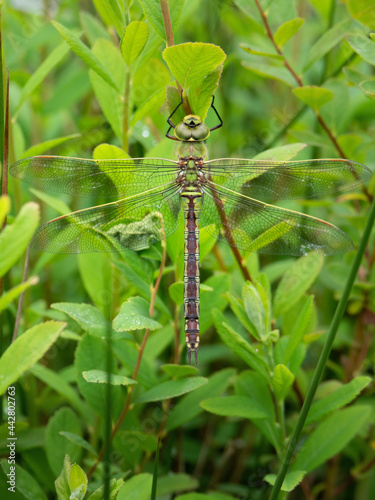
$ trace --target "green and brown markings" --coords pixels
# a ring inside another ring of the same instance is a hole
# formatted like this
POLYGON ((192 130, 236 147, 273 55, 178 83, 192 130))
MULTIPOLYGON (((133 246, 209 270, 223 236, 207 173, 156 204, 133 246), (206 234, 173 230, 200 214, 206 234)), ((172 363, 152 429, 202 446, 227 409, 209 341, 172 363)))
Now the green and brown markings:
POLYGON ((172 120, 177 107, 168 119, 170 127, 166 136, 179 142, 176 161, 160 158, 143 158, 112 160, 89 160, 76 158, 41 156, 20 160, 11 167, 11 175, 42 189, 47 189, 79 196, 94 196, 120 200, 61 216, 39 227, 32 241, 32 246, 40 250, 57 253, 105 252, 144 249, 173 233, 180 224, 184 224, 185 251, 184 296, 185 334, 189 360, 193 352, 196 360, 199 344, 199 230, 204 227, 214 238, 222 240, 239 249, 271 254, 302 255, 317 248, 327 255, 347 252, 354 248, 351 239, 342 231, 329 223, 316 218, 268 204, 268 200, 277 199, 310 198, 351 188, 370 179, 371 171, 360 163, 342 159, 328 159, 293 161, 286 162, 230 158, 207 160, 206 140, 212 132, 223 124, 216 109, 211 105, 220 123, 210 130, 197 115, 187 115, 182 122, 175 125, 172 120), (175 135, 168 134, 173 127, 175 135))

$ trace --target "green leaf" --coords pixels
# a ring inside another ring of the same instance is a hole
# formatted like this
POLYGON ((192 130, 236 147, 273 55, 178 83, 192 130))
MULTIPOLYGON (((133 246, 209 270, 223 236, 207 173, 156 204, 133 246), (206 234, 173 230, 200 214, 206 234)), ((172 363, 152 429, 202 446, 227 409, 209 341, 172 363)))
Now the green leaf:
POLYGON ((95 456, 97 456, 97 452, 96 451, 91 444, 84 439, 80 436, 71 432, 65 431, 61 431, 60 434, 61 435, 68 439, 68 440, 85 449, 91 453, 95 456))
POLYGON ((102 18, 104 22, 107 26, 114 26, 118 34, 121 35, 124 30, 124 16, 123 11, 120 6, 118 0, 93 0, 96 9, 99 14, 102 18))
MULTIPOLYGON (((160 6, 159 0, 138 0, 142 7, 145 15, 157 33, 163 40, 167 40, 165 31, 163 18, 160 6)), ((181 16, 185 0, 169 0, 168 4, 173 33, 175 33, 179 23, 181 16)))
POLYGON ((296 85, 296 81, 285 67, 278 64, 268 63, 264 62, 260 62, 256 59, 250 61, 248 60, 242 62, 243 67, 247 69, 260 76, 279 81, 286 84, 291 87, 293 87, 296 85))
POLYGON ((187 378, 169 381, 160 384, 143 393, 134 403, 143 403, 155 401, 160 401, 182 395, 195 390, 208 382, 208 379, 201 377, 191 377, 187 378))
POLYGON ((359 21, 370 28, 371 30, 375 30, 375 5, 373 0, 349 0, 346 4, 350 14, 353 18, 359 21))
POLYGON ((358 433, 362 431, 369 421, 371 414, 371 408, 367 406, 360 406, 358 405, 341 410, 332 414, 317 427, 309 436, 305 442, 302 449, 291 467, 292 471, 301 470, 308 472, 316 468, 341 451, 354 437, 358 433))
POLYGON ((280 400, 284 399, 288 393, 290 388, 294 381, 294 376, 291 372, 284 364, 279 364, 275 366, 272 377, 272 384, 276 398, 280 400))
POLYGON ((54 26, 68 44, 73 52, 79 57, 80 57, 85 64, 95 72, 106 82, 114 89, 118 92, 118 88, 111 76, 100 62, 94 55, 91 51, 78 37, 65 27, 59 23, 55 21, 51 21, 54 26))
POLYGON ((61 60, 69 51, 69 47, 67 43, 63 42, 63 43, 54 49, 50 55, 45 58, 43 62, 31 76, 23 88, 20 95, 18 104, 15 112, 16 116, 23 104, 33 92, 41 83, 51 71, 61 60))
POLYGON ((71 495, 70 497, 72 500, 75 499, 83 500, 85 494, 87 490, 88 479, 85 473, 81 467, 77 464, 73 464, 70 469, 68 479, 69 486, 71 491, 71 495))
POLYGON ((297 155, 300 151, 304 149, 307 145, 303 143, 293 143, 282 146, 269 149, 253 157, 253 159, 259 160, 286 161, 291 159, 297 155))
POLYGON ((8 224, 0 234, 0 277, 5 275, 7 272, 13 265, 19 259, 26 249, 39 223, 39 206, 33 202, 29 202, 22 207, 13 224, 8 224))
POLYGON ((306 62, 303 70, 304 72, 318 60, 322 58, 333 48, 342 40, 349 30, 351 26, 351 19, 345 19, 335 25, 323 34, 318 40, 311 48, 307 56, 306 62))
POLYGON ((66 323, 54 321, 50 321, 37 325, 28 330, 14 341, 3 354, 0 360, 0 393, 2 394, 8 386, 15 382, 21 375, 42 357, 56 340, 63 329, 66 325, 66 323))
POLYGON ((148 26, 145 22, 139 21, 132 21, 127 27, 125 33, 122 38, 120 46, 121 52, 125 61, 128 65, 132 64, 141 52, 146 44, 148 36, 148 26))
POLYGON ((52 208, 56 210, 59 214, 63 215, 68 213, 71 212, 71 211, 68 205, 60 199, 50 195, 42 191, 33 188, 29 188, 30 192, 34 194, 38 199, 45 203, 52 208))
POLYGON ((106 316, 111 308, 113 300, 113 279, 111 263, 108 254, 96 252, 98 253, 84 254, 78 254, 78 261, 80 273, 84 286, 91 299, 98 309, 106 316))
POLYGON ((58 500, 68 500, 70 496, 70 489, 68 481, 68 477, 71 466, 70 458, 68 454, 64 458, 64 464, 60 474, 55 481, 55 487, 57 495, 58 500))
POLYGON ((305 143, 305 145, 314 146, 322 148, 334 149, 333 148, 332 144, 328 138, 318 134, 310 130, 290 130, 289 134, 293 137, 300 141, 305 143))
POLYGON ((342 70, 348 80, 352 83, 357 86, 359 86, 361 82, 363 82, 367 77, 363 74, 358 71, 346 66, 342 70))
MULTIPOLYGON (((375 81, 374 79, 370 79, 364 81, 360 83, 359 87, 369 99, 374 100, 375 100, 375 81)), ((375 48, 375 43, 374 45, 374 50, 375 48)))
POLYGON ((164 87, 159 90, 153 94, 148 97, 143 103, 135 112, 131 119, 130 124, 133 128, 137 122, 143 119, 147 116, 151 114, 156 110, 159 110, 163 103, 165 99, 165 89, 164 87))
POLYGON ((79 435, 81 434, 81 428, 79 420, 75 413, 69 408, 59 408, 49 420, 46 431, 46 443, 45 445, 48 462, 54 474, 57 476, 60 472, 64 462, 65 455, 67 454, 71 457, 72 461, 79 461, 81 454, 81 448, 74 443, 70 442, 64 437, 60 435, 60 431, 67 431, 79 435))
POLYGON ((364 60, 373 65, 375 65, 375 43, 374 41, 359 33, 358 33, 347 36, 347 40, 355 52, 361 56, 364 60))
POLYGON ((80 137, 80 134, 71 134, 71 135, 60 137, 43 142, 36 145, 28 149, 22 154, 21 158, 26 158, 34 156, 41 155, 54 148, 61 144, 73 139, 80 137))
POLYGON ((313 301, 314 297, 310 296, 305 303, 294 325, 293 329, 288 337, 288 343, 285 350, 283 358, 284 363, 288 364, 295 350, 302 341, 304 336, 307 332, 309 326, 313 311, 313 301))
POLYGON ((0 199, 0 225, 2 226, 3 223, 10 209, 10 198, 7 196, 1 196, 0 199))
MULTIPOLYGON (((102 383, 106 384, 108 381, 108 372, 101 370, 94 370, 96 369, 82 372, 83 377, 87 382, 94 383, 102 383)), ((110 373, 110 383, 113 385, 125 385, 125 386, 137 384, 136 380, 129 378, 122 375, 117 375, 110 373)))
POLYGON ((122 159, 129 158, 129 155, 122 149, 116 146, 109 144, 104 143, 98 145, 93 152, 93 159, 99 160, 102 159, 122 159))
POLYGON ((318 251, 314 251, 296 260, 294 264, 286 270, 276 290, 274 298, 274 311, 275 317, 279 317, 293 306, 303 295, 310 287, 318 275, 322 267, 324 259, 322 252, 318 251))
POLYGON ((200 403, 201 407, 210 412, 218 415, 230 417, 236 417, 252 419, 262 419, 271 418, 271 414, 268 413, 264 407, 257 402, 245 396, 226 396, 224 397, 218 397, 205 400, 200 403))
POLYGON ((281 47, 291 38, 295 35, 304 23, 304 19, 297 17, 286 22, 280 26, 278 28, 274 35, 274 39, 277 45, 281 47))
POLYGON ((158 496, 162 497, 168 495, 182 491, 186 491, 195 489, 198 487, 199 483, 197 479, 186 474, 182 473, 169 473, 168 475, 162 476, 158 478, 157 491, 158 496))
POLYGON ((80 325, 82 329, 95 336, 101 338, 105 338, 109 327, 111 329, 110 324, 98 309, 88 304, 60 303, 55 303, 50 306, 52 308, 65 313, 73 319, 80 325))
POLYGON ((360 377, 356 377, 347 384, 343 385, 330 394, 319 400, 314 402, 312 405, 307 418, 306 423, 307 424, 320 420, 323 416, 348 404, 356 398, 361 391, 371 383, 371 378, 362 376, 360 377))
POLYGON ((226 295, 229 301, 231 308, 233 312, 237 318, 248 331, 251 332, 254 330, 254 326, 249 319, 249 318, 244 307, 243 301, 237 298, 229 292, 226 295))
POLYGON ((234 3, 251 19, 255 22, 259 24, 262 24, 262 19, 258 9, 257 8, 254 2, 250 2, 247 0, 234 0, 234 3))
POLYGON ((149 311, 150 304, 144 299, 140 297, 131 297, 121 305, 120 311, 113 321, 113 329, 119 332, 145 329, 156 330, 162 328, 162 325, 156 321, 150 318, 149 311))
POLYGON ((316 112, 325 104, 330 101, 333 97, 333 93, 329 90, 316 86, 310 86, 298 87, 293 89, 293 93, 303 102, 312 108, 316 112))
MULTIPOLYGON (((109 500, 115 500, 117 499, 117 495, 119 490, 124 483, 124 479, 120 478, 122 479, 116 480, 117 479, 112 479, 109 484, 110 484, 109 500)), ((102 485, 102 486, 95 490, 87 499, 88 500, 103 500, 104 496, 104 485, 102 485)))
MULTIPOLYGON (((15 483, 15 487, 16 491, 20 493, 24 499, 29 500, 47 500, 47 497, 43 490, 31 474, 17 463, 11 467, 15 467, 14 473, 16 478, 15 483)), ((11 470, 10 468, 11 466, 6 459, 5 458, 1 460, 1 466, 5 474, 10 474, 11 470)), ((2 492, 2 498, 6 499, 13 498, 14 493, 13 489, 8 496, 5 486, 2 492)), ((14 498, 20 498, 17 494, 14 498)), ((10 485, 8 482, 7 486, 9 489, 10 485)), ((9 480, 9 475, 6 479, 9 480)))
POLYGON ((226 322, 225 316, 219 310, 215 309, 213 311, 214 323, 218 333, 223 342, 246 363, 258 373, 267 380, 269 380, 269 376, 267 372, 267 365, 265 361, 258 351, 239 334, 232 329, 226 322))
POLYGON ((166 427, 169 430, 176 429, 185 423, 190 421, 204 411, 199 405, 201 401, 210 397, 220 396, 226 389, 230 382, 230 380, 235 374, 235 370, 231 368, 226 368, 210 376, 207 383, 196 390, 186 395, 174 406, 169 415, 166 427))
POLYGON ((170 298, 172 299, 174 303, 178 305, 182 305, 184 302, 184 283, 183 281, 180 281, 173 283, 169 286, 168 290, 170 298))
POLYGON ((172 378, 181 378, 189 376, 197 375, 200 371, 196 367, 189 365, 166 364, 161 366, 161 369, 168 375, 172 378))
POLYGON ((39 282, 39 277, 31 277, 26 281, 14 287, 8 291, 4 293, 0 298, 0 312, 6 309, 22 292, 35 285, 39 282))
POLYGON ((203 43, 189 43, 191 42, 167 47, 163 53, 163 57, 174 77, 188 94, 190 104, 194 113, 199 115, 204 120, 206 116, 212 100, 212 96, 217 86, 221 72, 221 67, 226 57, 224 51, 216 45, 203 43))
POLYGON ((116 500, 148 500, 150 499, 152 480, 152 474, 141 473, 143 474, 138 474, 126 481, 120 489, 116 498, 116 500))
POLYGON ((265 310, 259 293, 257 289, 254 284, 250 282, 246 282, 243 287, 242 294, 244 303, 244 307, 252 327, 250 331, 254 338, 258 340, 264 340, 266 331, 265 318, 265 310))
MULTIPOLYGON (((292 472, 288 472, 286 475, 281 488, 282 491, 291 492, 302 480, 306 473, 306 471, 297 470, 292 472)), ((274 485, 276 480, 276 474, 267 474, 263 479, 269 483, 270 485, 274 485)))

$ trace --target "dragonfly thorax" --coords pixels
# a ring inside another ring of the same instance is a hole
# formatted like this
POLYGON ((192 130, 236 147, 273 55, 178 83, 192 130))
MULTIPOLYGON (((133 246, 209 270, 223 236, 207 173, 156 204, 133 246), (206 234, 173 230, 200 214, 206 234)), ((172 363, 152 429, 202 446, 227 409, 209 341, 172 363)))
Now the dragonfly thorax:
POLYGON ((183 121, 176 125, 174 132, 176 138, 181 141, 187 141, 191 142, 204 141, 209 137, 210 131, 207 125, 203 123, 200 117, 196 115, 188 115, 184 117, 183 121))

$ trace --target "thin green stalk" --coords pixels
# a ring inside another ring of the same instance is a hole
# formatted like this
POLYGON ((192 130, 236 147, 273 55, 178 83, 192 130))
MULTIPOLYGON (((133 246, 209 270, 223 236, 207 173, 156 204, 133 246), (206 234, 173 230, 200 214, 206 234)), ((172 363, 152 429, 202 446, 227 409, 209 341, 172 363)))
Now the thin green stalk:
POLYGON ((129 124, 129 110, 130 88, 130 80, 131 76, 129 67, 126 68, 125 83, 124 96, 123 117, 123 121, 122 144, 122 149, 128 153, 129 141, 128 142, 129 124))
POLYGON ((347 302, 367 245, 375 219, 375 203, 373 203, 368 217, 366 226, 357 252, 355 257, 341 298, 338 304, 322 351, 316 368, 304 403, 295 428, 287 448, 283 462, 270 495, 269 500, 276 500, 278 496, 292 458, 309 411, 318 386, 323 374, 339 325, 344 314, 347 302))

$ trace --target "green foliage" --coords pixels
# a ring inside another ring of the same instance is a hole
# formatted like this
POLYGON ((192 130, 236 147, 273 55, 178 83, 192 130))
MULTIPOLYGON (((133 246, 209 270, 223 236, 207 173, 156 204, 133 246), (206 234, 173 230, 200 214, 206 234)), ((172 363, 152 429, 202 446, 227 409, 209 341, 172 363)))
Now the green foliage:
MULTIPOLYGON (((77 256, 39 254, 32 249, 27 280, 22 279, 26 251, 37 225, 73 210, 110 202, 89 192, 87 200, 38 190, 9 179, 9 196, 0 197, 0 223, 8 222, 0 234, 0 274, 5 288, 0 300, 3 353, 0 359, 0 384, 3 391, 16 386, 17 498, 104 499, 103 464, 87 477, 105 441, 106 421, 113 430, 122 412, 127 414, 114 434, 108 491, 110 500, 151 498, 152 472, 157 469, 156 499, 175 497, 182 500, 267 498, 276 478, 274 464, 281 464, 312 379, 337 300, 341 298, 354 253, 326 259, 317 250, 297 259, 241 253, 241 264, 247 268, 252 281, 245 280, 229 246, 212 238, 217 228, 209 226, 200 232, 200 346, 197 366, 185 365, 183 307, 183 226, 178 227, 166 240, 167 255, 156 297, 154 291, 165 249, 159 243, 137 252, 81 254, 77 256), (24 292, 23 308, 18 318, 17 301, 24 292), (15 323, 19 324, 18 339, 11 343, 15 323), (107 360, 107 338, 110 333, 110 364, 107 360)), ((16 6, 2 5, 4 65, 10 68, 10 159, 46 154, 65 155, 99 160, 150 157, 176 158, 174 142, 163 138, 169 113, 180 103, 182 86, 184 100, 173 120, 178 124, 190 108, 212 127, 218 123, 211 108, 212 94, 225 127, 211 133, 208 143, 209 159, 234 157, 282 161, 343 156, 373 168, 375 153, 373 137, 375 110, 374 57, 374 4, 373 0, 231 1, 94 0, 90 3, 68 1, 46 13, 27 13, 16 6), (160 4, 168 4, 175 46, 167 34, 160 4)), ((307 496, 316 500, 324 489, 345 500, 371 498, 374 483, 372 363, 373 359, 375 254, 373 235, 334 344, 334 350, 309 412, 292 465, 283 483, 284 498, 307 496)), ((332 198, 279 201, 282 207, 333 223, 351 235, 355 248, 363 232, 370 199, 375 187, 373 179, 366 188, 332 198)), ((255 252, 289 233, 291 225, 281 222, 254 238, 248 248, 255 252)), ((5 488, 9 464, 1 460, 0 489, 5 488)), ((6 456, 7 425, 0 426, 1 453, 6 456)), ((282 195, 282 182, 275 178, 275 193, 282 195)), ((116 183, 116 166, 107 178, 116 183)))

